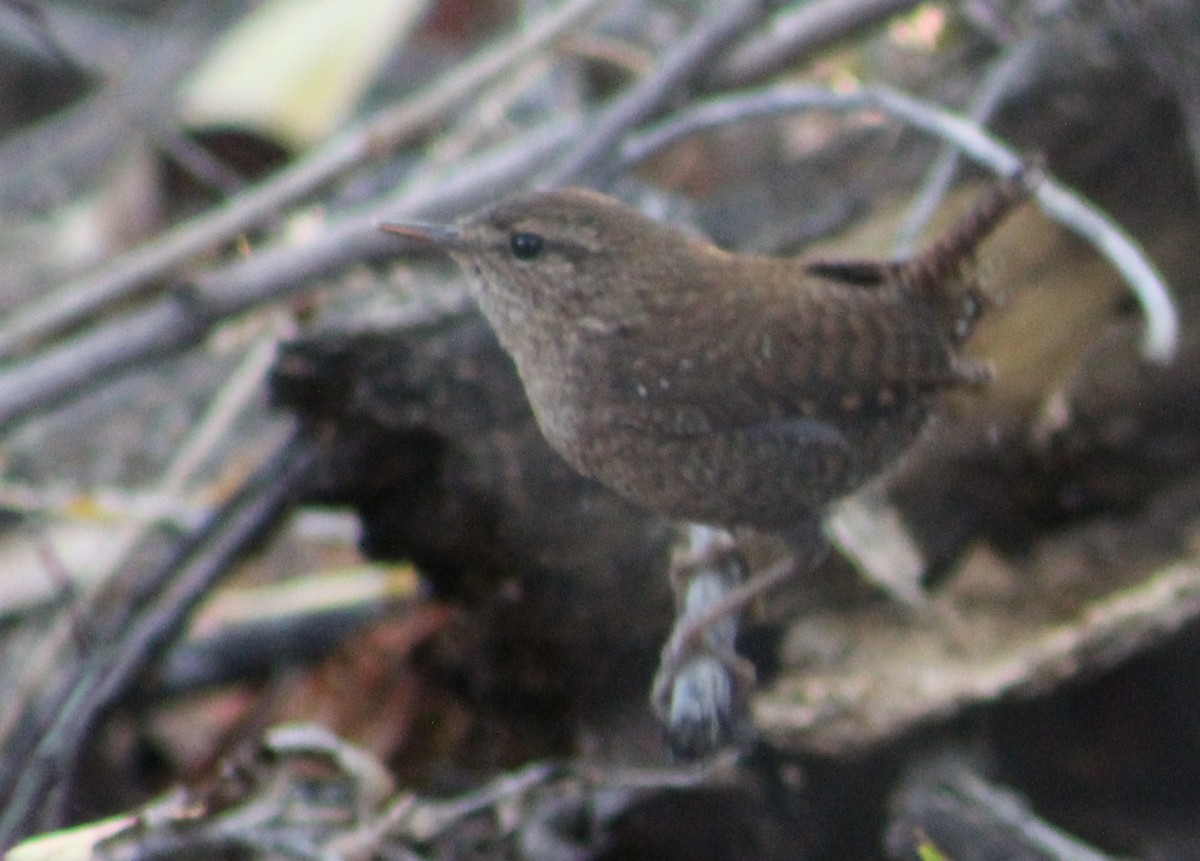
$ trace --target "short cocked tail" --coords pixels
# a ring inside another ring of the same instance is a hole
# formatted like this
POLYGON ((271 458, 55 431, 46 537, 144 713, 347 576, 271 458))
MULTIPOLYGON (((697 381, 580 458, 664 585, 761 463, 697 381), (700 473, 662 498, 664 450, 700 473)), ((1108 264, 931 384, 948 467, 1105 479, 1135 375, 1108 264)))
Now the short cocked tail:
POLYGON ((836 261, 815 261, 807 265, 807 271, 814 275, 868 287, 886 284, 897 284, 909 293, 937 300, 949 299, 957 301, 962 290, 961 279, 965 265, 971 261, 978 246, 1008 215, 1028 197, 1040 177, 1040 169, 1026 165, 1008 178, 994 185, 968 213, 952 226, 929 248, 907 259, 887 262, 866 260, 836 261))
POLYGON ((952 289, 965 264, 971 261, 981 241, 994 231, 1009 214, 1028 198, 1041 172, 1031 166, 1023 166, 1018 172, 995 185, 970 211, 947 230, 936 243, 924 251, 898 264, 901 283, 914 294, 937 298, 943 297, 948 289, 952 289))

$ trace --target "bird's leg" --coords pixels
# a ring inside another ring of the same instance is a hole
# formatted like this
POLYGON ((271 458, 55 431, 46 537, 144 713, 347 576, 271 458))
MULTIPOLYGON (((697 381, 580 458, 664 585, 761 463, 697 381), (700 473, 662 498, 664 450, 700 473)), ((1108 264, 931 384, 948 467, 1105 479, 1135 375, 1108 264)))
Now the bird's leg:
POLYGON ((733 537, 724 530, 692 525, 687 534, 688 542, 672 557, 671 576, 679 608, 676 623, 663 650, 652 693, 653 706, 664 727, 673 753, 684 758, 700 757, 748 734, 746 702, 756 680, 753 666, 736 652, 738 617, 743 609, 795 575, 808 570, 823 558, 826 544, 818 529, 805 531, 796 554, 749 578, 733 537))
POLYGON ((737 655, 735 645, 738 623, 736 612, 710 612, 744 581, 746 566, 733 537, 727 531, 699 525, 688 525, 684 541, 675 549, 668 574, 676 596, 677 620, 662 654, 651 697, 655 712, 663 726, 672 752, 680 758, 694 759, 711 752, 739 735, 745 692, 753 686, 754 668, 737 655))

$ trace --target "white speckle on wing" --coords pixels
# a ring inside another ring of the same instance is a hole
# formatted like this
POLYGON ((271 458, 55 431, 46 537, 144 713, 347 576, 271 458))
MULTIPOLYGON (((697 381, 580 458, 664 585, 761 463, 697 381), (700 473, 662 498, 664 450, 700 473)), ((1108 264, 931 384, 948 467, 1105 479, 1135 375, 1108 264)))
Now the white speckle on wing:
POLYGON ((638 383, 636 386, 637 393, 640 397, 645 398, 648 396, 648 391, 645 385, 638 383))

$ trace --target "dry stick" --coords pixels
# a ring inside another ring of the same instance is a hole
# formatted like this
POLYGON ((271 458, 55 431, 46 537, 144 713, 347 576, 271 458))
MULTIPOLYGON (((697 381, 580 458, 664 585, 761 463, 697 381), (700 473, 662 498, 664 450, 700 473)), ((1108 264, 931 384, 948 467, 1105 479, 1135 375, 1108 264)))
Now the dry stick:
MULTIPOLYGON (((626 140, 615 168, 624 171, 688 136, 751 119, 815 109, 843 112, 876 110, 938 138, 952 143, 971 159, 1007 177, 1022 167, 1022 157, 969 119, 890 88, 875 86, 844 93, 810 86, 784 85, 718 98, 697 104, 626 140)), ((1153 362, 1170 363, 1176 351, 1179 331, 1178 314, 1165 281, 1149 261, 1139 244, 1108 216, 1063 185, 1046 175, 1032 193, 1044 213, 1091 243, 1122 274, 1142 309, 1145 319, 1143 354, 1153 362)))
POLYGON ((137 66, 127 69, 86 98, 15 132, 0 143, 0 211, 8 215, 29 204, 39 182, 49 180, 57 187, 75 188, 91 178, 98 165, 107 161, 134 129, 148 130, 166 109, 175 82, 193 66, 205 48, 205 39, 197 37, 197 31, 211 37, 227 15, 227 3, 181 4, 153 33, 144 33, 137 66))
POLYGON ((99 716, 119 699, 155 651, 181 631, 181 622, 291 498, 312 467, 312 454, 308 448, 289 438, 248 481, 239 494, 188 547, 187 552, 164 563, 162 570, 170 579, 159 598, 127 628, 121 641, 93 654, 86 676, 71 692, 63 707, 52 712, 52 722, 31 748, 10 751, 23 761, 15 770, 14 785, 0 788, 6 801, 0 821, 0 850, 9 846, 30 827, 55 785, 71 772, 74 760, 99 716))
POLYGON ((233 238, 288 205, 310 195, 337 176, 402 143, 475 95, 480 86, 565 34, 601 8, 607 0, 567 0, 552 12, 532 22, 528 28, 483 52, 425 92, 381 112, 338 136, 323 148, 279 173, 275 178, 226 202, 218 209, 177 226, 146 245, 119 258, 112 266, 66 283, 38 302, 17 310, 0 323, 0 358, 15 354, 23 344, 34 343, 81 320, 155 279, 163 276, 190 257, 233 238))
POLYGON ((771 20, 767 31, 762 38, 751 40, 735 48, 719 60, 713 72, 704 78, 703 85, 710 91, 748 86, 761 81, 781 70, 802 60, 825 47, 918 6, 921 0, 811 0, 780 12, 771 20))
MULTIPOLYGON (((968 108, 968 117, 982 127, 987 125, 993 115, 1011 94, 1014 87, 1022 78, 1029 79, 1044 55, 1047 42, 1044 28, 1070 8, 1071 0, 1046 0, 1037 7, 1034 20, 1029 23, 1027 35, 1005 50, 989 69, 968 108)), ((916 198, 902 224, 893 251, 896 257, 905 256, 910 252, 948 190, 959 165, 959 149, 951 143, 945 143, 941 149, 916 198)))
MULTIPOLYGON (((147 357, 175 353, 202 337, 218 319, 293 293, 311 280, 367 257, 389 253, 373 224, 390 217, 443 215, 455 208, 468 206, 519 181, 575 134, 576 125, 550 125, 465 167, 457 182, 449 178, 441 194, 384 201, 363 215, 347 217, 329 227, 313 242, 298 248, 270 249, 211 271, 192 293, 170 296, 0 374, 0 427, 147 357)), ((718 99, 690 108, 656 127, 628 138, 615 167, 624 170, 686 136, 751 118, 807 109, 854 110, 879 109, 960 146, 973 158, 1008 174, 1021 160, 973 124, 953 114, 892 91, 876 89, 840 94, 818 88, 782 87, 718 99)), ((1108 219, 1049 180, 1040 185, 1036 195, 1046 211, 1099 246, 1129 281, 1147 316, 1146 353, 1157 360, 1169 359, 1177 339, 1178 321, 1169 293, 1136 244, 1108 219)))
MULTIPOLYGON (((223 819, 218 818, 190 828, 161 828, 128 834, 123 833, 117 849, 105 844, 103 851, 85 857, 101 857, 114 861, 172 861, 179 858, 280 858, 292 861, 328 861, 342 857, 322 851, 313 840, 275 827, 252 828, 232 826, 223 819)), ((410 860, 420 861, 420 856, 409 856, 410 860)))
POLYGON ((987 812, 994 827, 1013 832, 1020 841, 1029 845, 1034 851, 1060 861, 1113 861, 1113 857, 1100 852, 1073 836, 1039 818, 1026 800, 1013 790, 987 782, 973 773, 963 773, 944 790, 987 812))
POLYGON ((250 184, 239 172, 180 128, 163 122, 153 135, 156 148, 177 165, 198 183, 207 189, 222 196, 230 197, 244 190, 250 184))
POLYGON ((467 110, 462 111, 455 119, 455 126, 425 148, 420 166, 407 177, 398 190, 405 194, 424 193, 441 184, 458 163, 481 150, 481 144, 504 123, 513 105, 526 94, 531 85, 545 77, 555 59, 549 55, 543 55, 496 79, 487 89, 480 92, 476 102, 467 110))
POLYGON ((14 28, 5 35, 7 40, 21 44, 23 40, 22 48, 33 48, 42 51, 49 60, 68 70, 82 72, 89 68, 82 57, 72 53, 61 41, 52 24, 51 16, 47 7, 40 4, 19 2, 8 4, 10 12, 23 19, 28 26, 24 28, 14 28))
MULTIPOLYGON (((184 442, 155 489, 161 494, 178 495, 206 457, 227 433, 227 429, 258 391, 261 379, 267 372, 273 353, 272 342, 260 342, 245 358, 206 410, 195 429, 184 442)), ((79 678, 78 670, 71 667, 69 648, 74 627, 65 625, 55 629, 32 657, 23 682, 9 699, 14 704, 31 702, 39 690, 41 704, 46 714, 56 713, 79 678), (56 693, 46 692, 47 679, 53 676, 50 667, 64 665, 70 668, 55 679, 56 693)), ((97 565, 104 570, 95 576, 88 590, 76 599, 76 608, 94 607, 109 579, 129 560, 129 555, 153 524, 144 522, 119 525, 111 549, 97 565)), ((0 723, 0 739, 9 739, 20 716, 14 708, 0 723)), ((131 608, 125 618, 110 622, 110 630, 123 627, 135 610, 131 608)), ((139 584, 145 592, 152 594, 158 588, 152 581, 139 584)), ((0 772, 0 783, 8 776, 0 772)))
MULTIPOLYGON (((151 41, 179 32, 180 19, 162 21, 133 12, 120 12, 114 4, 79 5, 34 3, 26 1, 19 3, 10 2, 3 4, 12 11, 22 13, 30 23, 24 32, 9 27, 6 33, 6 44, 19 45, 27 52, 41 50, 45 61, 60 62, 64 68, 73 69, 95 80, 116 80, 130 73, 130 57, 151 45, 151 41)), ((241 8, 227 8, 221 12, 217 3, 191 2, 193 9, 207 6, 227 17, 240 12, 241 8)), ((235 3, 226 1, 222 6, 233 7, 235 3)))
MULTIPOLYGON (((251 346, 199 418, 191 432, 181 443, 164 472, 150 488, 151 494, 164 498, 176 498, 183 495, 203 463, 229 435, 229 429, 246 408, 257 401, 275 355, 276 337, 263 337, 251 346)), ((143 520, 118 524, 106 555, 93 562, 93 567, 104 571, 94 579, 100 584, 130 561, 128 557, 154 524, 143 520)))
POLYGON ((659 111, 684 83, 698 73, 700 67, 761 19, 764 11, 764 0, 730 0, 713 6, 719 11, 703 17, 681 43, 667 54, 657 67, 601 111, 574 148, 542 177, 539 184, 545 187, 554 187, 577 179, 610 153, 620 138, 636 125, 659 111))
POLYGON ((421 800, 415 805, 405 804, 403 799, 384 814, 382 823, 388 837, 405 839, 420 843, 432 842, 466 818, 488 810, 507 800, 543 786, 565 772, 564 766, 553 762, 540 762, 536 761, 513 771, 501 774, 479 788, 445 800, 421 800))
POLYGON ((554 122, 466 164, 438 189, 422 189, 410 196, 401 195, 378 202, 366 210, 330 223, 318 237, 302 246, 269 248, 208 271, 193 288, 165 295, 146 306, 68 339, 48 351, 0 371, 0 428, 64 398, 77 395, 120 370, 152 358, 173 355, 199 341, 220 320, 265 303, 285 298, 320 278, 369 259, 390 256, 395 248, 377 229, 378 223, 403 217, 436 217, 450 214, 449 209, 468 208, 481 203, 532 174, 579 131, 576 122, 554 122))
MULTIPOLYGON (((968 117, 982 127, 986 125, 1010 93, 1015 81, 1029 72, 1029 68, 1041 53, 1046 41, 1040 32, 1034 32, 1011 47, 991 66, 968 109, 968 117)), ((951 185, 959 164, 959 149, 947 142, 942 146, 927 177, 901 225, 893 250, 894 256, 903 257, 909 254, 951 185)))
MULTIPOLYGON (((88 513, 85 518, 95 521, 153 522, 187 528, 194 525, 206 508, 203 504, 173 495, 168 496, 153 490, 130 489, 111 486, 82 489, 79 484, 69 481, 32 482, 0 477, 0 507, 10 512, 36 518, 47 516, 67 519, 78 518, 81 493, 85 494, 88 513)), ((24 595, 8 597, 0 602, 0 615, 13 612, 39 600, 24 595), (15 597, 18 603, 6 603, 15 597)))
MULTIPOLYGON (((156 495, 177 496, 182 493, 200 465, 227 434, 228 428, 257 393, 274 355, 273 342, 261 341, 251 349, 201 417, 195 429, 184 442, 154 489, 156 495)), ((74 629, 73 625, 62 625, 49 635, 27 662, 28 670, 17 689, 9 692, 9 702, 17 704, 31 701, 41 689, 43 703, 51 696, 43 690, 54 666, 61 666, 70 659, 68 649, 74 629)), ((118 525, 107 552, 94 564, 99 570, 85 593, 76 600, 79 607, 90 607, 115 573, 130 561, 130 555, 154 523, 140 521, 118 525)), ((0 739, 8 739, 18 718, 17 709, 12 709, 0 722, 0 739)), ((60 696, 65 695, 66 687, 75 682, 73 676, 68 676, 60 683, 60 696)))

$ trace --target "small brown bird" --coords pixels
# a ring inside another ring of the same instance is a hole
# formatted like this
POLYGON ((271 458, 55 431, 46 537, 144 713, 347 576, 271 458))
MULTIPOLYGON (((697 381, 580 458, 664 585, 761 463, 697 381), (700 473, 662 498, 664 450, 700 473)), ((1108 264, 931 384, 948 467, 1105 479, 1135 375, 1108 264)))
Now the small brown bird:
MULTIPOLYGON (((515 363, 540 427, 551 445, 578 470, 659 514, 720 526, 746 526, 787 533, 796 552, 793 563, 695 602, 684 585, 677 624, 665 647, 652 698, 674 751, 689 757, 706 753, 743 733, 744 697, 754 673, 734 652, 733 615, 784 578, 816 565, 826 551, 819 524, 824 507, 889 466, 921 432, 940 393, 953 387, 982 385, 991 375, 960 352, 986 302, 970 268, 977 244, 1030 192, 1030 175, 1025 171, 997 185, 931 248, 906 261, 811 261, 731 254, 659 223, 609 197, 579 189, 524 194, 484 209, 453 225, 385 225, 384 230, 445 249, 467 272, 473 295, 515 363)), ((709 559, 713 571, 727 566, 709 559)))
POLYGON ((906 261, 811 261, 732 254, 666 226, 607 196, 579 189, 526 193, 481 210, 455 225, 385 225, 384 230, 443 248, 464 268, 477 301, 515 363, 538 421, 549 443, 576 469, 650 509, 672 517, 719 525, 790 531, 817 518, 826 504, 884 470, 918 435, 943 390, 986 383, 990 372, 960 353, 986 301, 968 265, 978 244, 1027 193, 1030 186, 1025 172, 995 186, 970 214, 927 251, 906 261))

